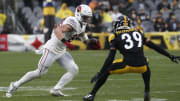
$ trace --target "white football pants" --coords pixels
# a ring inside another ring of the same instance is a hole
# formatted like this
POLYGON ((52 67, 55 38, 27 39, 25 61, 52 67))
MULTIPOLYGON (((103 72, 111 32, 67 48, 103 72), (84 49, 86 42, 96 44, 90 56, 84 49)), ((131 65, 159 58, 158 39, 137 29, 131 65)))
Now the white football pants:
POLYGON ((55 54, 47 49, 44 49, 43 52, 42 56, 39 61, 38 66, 38 68, 36 70, 28 72, 19 80, 14 83, 14 86, 18 87, 27 82, 47 73, 48 69, 53 63, 55 61, 60 65, 64 67, 67 71, 60 79, 56 85, 55 84, 54 89, 61 89, 74 78, 74 76, 78 74, 78 67, 76 63, 74 61, 71 55, 67 52, 62 52, 62 54, 55 54))

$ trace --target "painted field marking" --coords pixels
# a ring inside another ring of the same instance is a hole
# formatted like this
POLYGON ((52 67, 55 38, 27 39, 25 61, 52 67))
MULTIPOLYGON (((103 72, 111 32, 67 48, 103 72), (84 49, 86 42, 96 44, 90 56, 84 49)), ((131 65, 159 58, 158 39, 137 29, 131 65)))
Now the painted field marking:
POLYGON ((79 100, 57 100, 60 101, 81 101, 79 100))
MULTIPOLYGON (((136 99, 128 100, 116 100, 118 99, 106 100, 109 101, 144 101, 144 99, 142 98, 134 98, 136 99)), ((151 101, 168 101, 168 99, 155 98, 151 98, 151 101)))
MULTIPOLYGON (((37 87, 27 86, 25 87, 21 87, 17 89, 20 91, 48 91, 53 87, 47 86, 37 86, 39 87, 35 86, 37 87)), ((63 90, 74 90, 78 88, 69 87, 65 87, 67 88, 63 88, 63 90)), ((0 91, 7 91, 8 87, 0 87, 0 91)))

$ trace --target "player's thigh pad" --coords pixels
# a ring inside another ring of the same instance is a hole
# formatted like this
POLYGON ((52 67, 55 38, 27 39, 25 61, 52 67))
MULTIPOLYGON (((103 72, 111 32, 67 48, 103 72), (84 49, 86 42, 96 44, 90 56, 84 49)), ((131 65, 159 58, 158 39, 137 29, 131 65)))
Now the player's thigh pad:
POLYGON ((75 75, 78 73, 79 69, 77 65, 74 61, 73 57, 67 52, 66 53, 61 56, 61 57, 56 60, 57 63, 62 66, 69 72, 73 73, 75 75))
POLYGON ((56 59, 56 55, 52 52, 47 49, 44 49, 43 52, 42 57, 40 59, 38 64, 38 68, 40 72, 40 74, 45 74, 48 70, 48 69, 52 64, 55 60, 56 59))
POLYGON ((125 65, 127 64, 123 62, 123 59, 118 59, 112 62, 114 63, 110 66, 109 73, 112 74, 116 74, 131 73, 143 73, 147 71, 147 65, 139 66, 133 66, 125 65))
POLYGON ((133 66, 127 66, 129 65, 126 66, 123 68, 112 70, 108 72, 111 74, 117 74, 130 73, 143 73, 147 71, 147 66, 146 65, 142 66, 135 67, 133 66))

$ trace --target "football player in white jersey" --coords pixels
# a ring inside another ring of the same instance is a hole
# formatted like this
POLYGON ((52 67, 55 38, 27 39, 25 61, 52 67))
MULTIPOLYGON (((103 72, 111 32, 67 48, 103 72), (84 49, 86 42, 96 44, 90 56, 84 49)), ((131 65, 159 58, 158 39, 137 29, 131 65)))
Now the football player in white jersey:
POLYGON ((82 4, 77 7, 75 12, 75 16, 69 17, 68 17, 64 20, 62 24, 58 25, 56 25, 52 33, 51 39, 47 41, 47 42, 44 46, 42 56, 39 61, 38 66, 38 67, 36 70, 28 72, 21 78, 17 81, 13 82, 11 82, 6 94, 7 97, 12 97, 13 92, 17 90, 22 84, 26 83, 47 73, 48 69, 53 63, 55 61, 66 69, 67 71, 60 79, 54 87, 50 90, 50 94, 51 94, 55 96, 64 96, 64 95, 61 91, 63 87, 67 84, 72 81, 72 80, 78 73, 78 67, 76 63, 74 61, 71 55, 66 51, 66 47, 68 47, 73 50, 74 46, 67 41, 70 40, 74 37, 72 36, 79 36, 82 41, 84 41, 88 40, 88 38, 86 34, 81 34, 85 32, 86 27, 88 20, 92 15, 92 11, 90 7, 86 5, 82 4))

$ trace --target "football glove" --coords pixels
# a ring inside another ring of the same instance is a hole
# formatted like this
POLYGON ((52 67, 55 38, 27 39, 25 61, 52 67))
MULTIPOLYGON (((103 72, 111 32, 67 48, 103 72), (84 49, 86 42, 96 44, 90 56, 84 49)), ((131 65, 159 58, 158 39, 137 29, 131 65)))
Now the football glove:
POLYGON ((95 76, 91 79, 91 83, 95 82, 101 77, 101 73, 99 72, 97 72, 95 76))
POLYGON ((178 61, 180 61, 180 56, 176 56, 172 55, 170 57, 171 61, 172 61, 178 64, 178 61))
POLYGON ((64 39, 60 40, 71 50, 74 50, 75 49, 74 45, 71 44, 71 43, 64 39))

